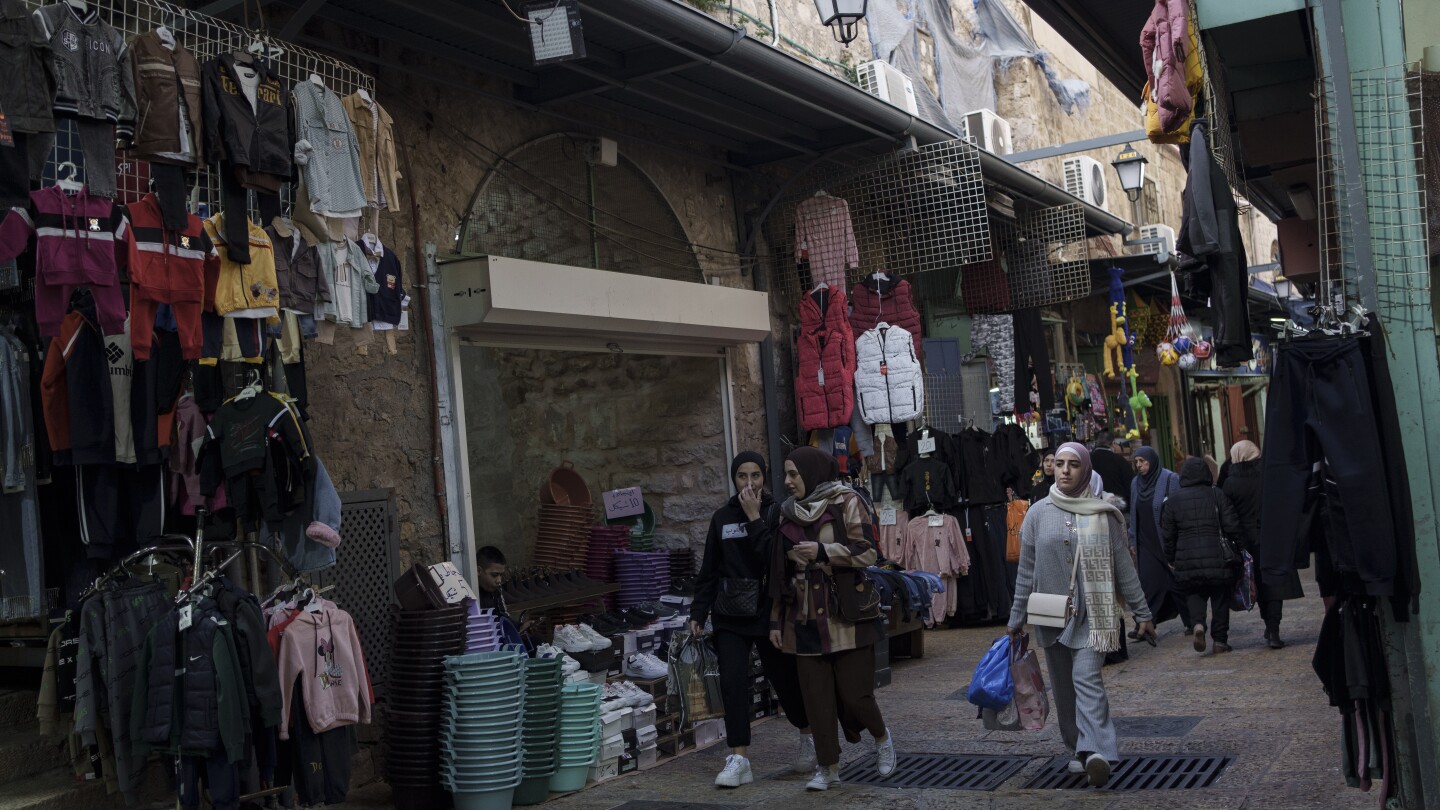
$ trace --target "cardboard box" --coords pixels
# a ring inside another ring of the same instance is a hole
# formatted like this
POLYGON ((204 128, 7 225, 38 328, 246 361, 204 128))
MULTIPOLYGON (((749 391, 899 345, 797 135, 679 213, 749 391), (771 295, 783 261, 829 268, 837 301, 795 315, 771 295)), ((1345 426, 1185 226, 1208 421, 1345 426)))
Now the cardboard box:
POLYGON ((650 747, 640 749, 637 753, 636 761, 639 770, 645 770, 655 766, 658 762, 658 747, 654 745, 650 747))
POLYGON ((650 705, 633 710, 631 717, 632 728, 637 729, 654 726, 656 721, 657 711, 655 703, 650 705))
POLYGON ((619 770, 618 756, 611 759, 603 759, 589 769, 588 779, 589 783, 596 783, 603 782, 618 776, 619 770))

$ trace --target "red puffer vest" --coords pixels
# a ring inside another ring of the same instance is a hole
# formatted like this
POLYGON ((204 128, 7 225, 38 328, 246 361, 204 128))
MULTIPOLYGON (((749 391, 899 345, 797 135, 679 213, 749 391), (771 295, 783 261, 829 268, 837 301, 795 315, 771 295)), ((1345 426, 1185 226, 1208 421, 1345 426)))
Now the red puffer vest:
POLYGON ((799 428, 803 431, 831 428, 849 424, 854 404, 855 343, 850 326, 846 319, 847 300, 843 290, 831 288, 818 295, 825 303, 816 300, 817 293, 806 294, 800 301, 801 332, 798 341, 798 375, 795 382, 799 428))
POLYGON ((921 332, 921 318, 913 302, 909 282, 903 279, 877 279, 872 276, 854 286, 851 292, 852 311, 848 319, 854 335, 860 335, 882 322, 905 329, 912 337, 917 358, 923 358, 923 338, 921 332))

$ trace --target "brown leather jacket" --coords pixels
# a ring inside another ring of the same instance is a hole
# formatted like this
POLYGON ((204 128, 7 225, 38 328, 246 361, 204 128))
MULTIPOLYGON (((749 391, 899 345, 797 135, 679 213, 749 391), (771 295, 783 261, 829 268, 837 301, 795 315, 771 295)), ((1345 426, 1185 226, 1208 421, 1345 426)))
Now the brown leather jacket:
POLYGON ((189 165, 203 164, 201 117, 201 76, 199 64, 190 52, 177 43, 173 49, 167 48, 155 32, 151 31, 136 38, 130 46, 130 60, 134 74, 137 108, 137 123, 131 151, 138 157, 170 163, 183 162, 172 155, 182 153, 179 101, 183 94, 186 116, 189 122, 189 165))
POLYGON ((342 99, 342 103, 357 136, 363 188, 369 205, 379 207, 377 190, 384 195, 385 208, 391 212, 399 210, 396 183, 398 176, 392 117, 379 104, 375 104, 379 125, 377 130, 370 106, 357 92, 342 99))

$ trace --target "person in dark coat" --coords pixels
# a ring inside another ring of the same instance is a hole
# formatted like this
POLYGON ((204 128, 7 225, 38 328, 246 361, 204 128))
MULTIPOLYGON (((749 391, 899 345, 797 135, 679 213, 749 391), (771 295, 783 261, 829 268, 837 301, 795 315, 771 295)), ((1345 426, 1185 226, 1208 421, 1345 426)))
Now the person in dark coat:
POLYGON ((1180 474, 1180 490, 1165 501, 1162 509, 1161 528, 1166 561, 1173 567, 1176 582, 1186 593, 1193 629, 1195 651, 1203 652, 1205 648, 1205 619, 1207 601, 1212 611, 1211 633, 1216 654, 1231 651, 1228 641, 1230 589, 1235 582, 1235 569, 1225 563, 1221 550, 1221 535, 1237 539, 1241 537, 1241 527, 1231 503, 1213 485, 1213 477, 1204 459, 1193 457, 1185 461, 1180 474))
POLYGON ((1030 500, 1032 505, 1047 497, 1049 493, 1050 486, 1054 484, 1054 470, 1055 450, 1048 448, 1042 452, 1042 463, 1041 467, 1042 477, 1033 485, 1030 500))
POLYGON ((1180 489, 1179 475, 1162 466, 1157 450, 1143 445, 1135 454, 1136 477, 1131 481, 1128 528, 1131 546, 1148 603, 1157 625, 1178 616, 1185 627, 1190 628, 1190 613, 1185 595, 1178 587, 1164 551, 1161 534, 1161 514, 1163 503, 1180 489))
POLYGON ((1124 493, 1130 492, 1132 480, 1135 474, 1130 462, 1118 450, 1118 444, 1110 431, 1103 431, 1096 436, 1091 455, 1094 471, 1101 476, 1105 491, 1123 497, 1124 493))
POLYGON ((771 603, 765 582, 780 511, 764 486, 768 475, 762 454, 744 450, 732 460, 731 472, 737 493, 712 516, 701 567, 695 579, 695 594, 690 613, 690 631, 700 636, 708 619, 713 629, 713 642, 718 658, 727 741, 732 751, 715 785, 734 789, 753 780, 749 759, 752 678, 751 671, 751 649, 757 649, 766 675, 780 699, 788 721, 800 731, 799 752, 793 765, 801 773, 815 768, 815 750, 798 681, 795 657, 773 647, 767 640, 770 623, 771 603), (753 612, 739 600, 720 598, 724 590, 754 588, 753 612))
MULTIPOLYGON (((1229 473, 1221 488, 1235 510, 1242 529, 1239 537, 1245 550, 1258 560, 1260 546, 1263 541, 1260 522, 1263 487, 1261 452, 1257 445, 1248 440, 1242 440, 1231 447, 1229 459, 1229 473)), ((1258 584, 1258 600, 1261 617, 1265 625, 1265 643, 1271 650, 1285 647, 1279 636, 1283 600, 1301 598, 1304 594, 1298 572, 1292 568, 1288 574, 1278 580, 1261 575, 1258 584)))

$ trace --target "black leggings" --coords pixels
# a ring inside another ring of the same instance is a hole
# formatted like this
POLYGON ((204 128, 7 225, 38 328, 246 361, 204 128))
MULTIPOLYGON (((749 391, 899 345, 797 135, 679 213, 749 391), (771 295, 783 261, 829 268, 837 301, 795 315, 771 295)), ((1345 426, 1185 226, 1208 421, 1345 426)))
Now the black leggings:
POLYGON ((797 729, 807 728, 809 724, 796 672, 795 657, 778 651, 767 638, 745 635, 722 629, 715 629, 714 641, 718 657, 728 746, 732 748, 750 745, 750 722, 754 709, 752 694, 751 647, 758 649, 765 675, 777 694, 788 721, 797 729))

